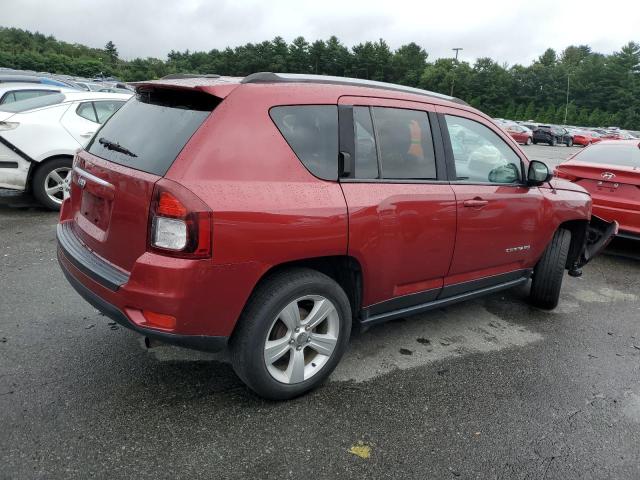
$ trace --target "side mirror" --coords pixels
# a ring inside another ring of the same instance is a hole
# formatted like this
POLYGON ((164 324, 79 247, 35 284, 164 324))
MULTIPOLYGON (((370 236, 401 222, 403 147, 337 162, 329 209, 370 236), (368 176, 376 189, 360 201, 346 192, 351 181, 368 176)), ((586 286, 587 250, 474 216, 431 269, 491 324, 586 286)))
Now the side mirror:
POLYGON ((553 177, 548 168, 546 164, 540 161, 532 160, 529 165, 527 176, 527 184, 530 186, 539 186, 546 182, 550 181, 553 177))

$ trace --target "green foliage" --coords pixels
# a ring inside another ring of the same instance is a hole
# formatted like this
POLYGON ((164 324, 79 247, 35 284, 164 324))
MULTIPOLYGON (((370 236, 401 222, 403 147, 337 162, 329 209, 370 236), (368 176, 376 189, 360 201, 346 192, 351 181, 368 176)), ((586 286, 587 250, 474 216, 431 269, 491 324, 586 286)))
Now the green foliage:
POLYGON ((201 73, 241 76, 260 71, 267 71, 347 76, 397 83, 455 95, 493 116, 550 123, 564 123, 567 88, 569 82, 568 124, 590 126, 618 126, 631 129, 640 129, 640 44, 631 41, 609 56, 597 53, 586 45, 569 46, 560 53, 548 48, 532 65, 501 65, 489 58, 478 58, 474 64, 449 58, 442 58, 429 62, 427 52, 418 44, 411 42, 393 51, 383 39, 360 43, 349 49, 334 36, 328 39, 309 42, 303 37, 297 37, 289 44, 281 37, 255 44, 251 43, 222 50, 214 49, 207 52, 171 51, 165 60, 150 58, 138 58, 128 61, 120 60, 116 46, 111 40, 101 49, 59 41, 52 37, 19 29, 0 27, 0 66, 15 68, 92 77, 99 74, 116 76, 126 81, 151 79, 178 72, 201 73))

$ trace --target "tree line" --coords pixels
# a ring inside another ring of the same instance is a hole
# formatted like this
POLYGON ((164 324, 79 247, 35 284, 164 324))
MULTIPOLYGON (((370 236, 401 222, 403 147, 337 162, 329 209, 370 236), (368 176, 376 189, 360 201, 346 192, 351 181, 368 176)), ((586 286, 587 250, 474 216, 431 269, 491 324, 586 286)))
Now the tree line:
POLYGON ((0 66, 90 77, 99 75, 120 77, 124 82, 157 78, 172 73, 214 73, 222 75, 243 76, 259 71, 306 73, 354 77, 402 84, 457 96, 494 117, 554 123, 565 123, 573 125, 592 126, 612 126, 640 130, 640 44, 631 41, 610 55, 595 52, 587 45, 570 46, 559 52, 549 48, 529 65, 512 65, 500 64, 490 58, 478 58, 474 63, 448 58, 430 60, 426 49, 413 42, 392 50, 383 39, 364 42, 348 48, 336 37, 310 42, 300 36, 288 43, 281 36, 269 41, 207 51, 171 51, 165 60, 154 58, 138 58, 128 61, 119 58, 116 46, 111 41, 102 49, 59 41, 53 37, 14 28, 0 28, 0 66), (567 84, 569 88, 569 103, 566 109, 567 84))

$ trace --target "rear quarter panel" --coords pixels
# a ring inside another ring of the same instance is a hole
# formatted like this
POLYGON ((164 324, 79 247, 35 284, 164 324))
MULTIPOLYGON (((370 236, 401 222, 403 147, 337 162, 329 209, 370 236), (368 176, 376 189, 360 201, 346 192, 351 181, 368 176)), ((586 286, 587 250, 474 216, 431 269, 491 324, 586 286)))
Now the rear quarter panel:
POLYGON ((337 104, 337 95, 328 89, 304 89, 304 96, 299 95, 296 87, 292 86, 282 89, 259 85, 245 85, 233 91, 214 111, 183 150, 166 176, 183 184, 208 204, 213 212, 213 265, 225 265, 247 263, 254 264, 254 284, 264 272, 275 265, 294 260, 327 255, 345 255, 347 251, 347 211, 345 199, 338 183, 319 179, 312 175, 295 155, 269 116, 269 108, 278 105, 320 104, 337 104))

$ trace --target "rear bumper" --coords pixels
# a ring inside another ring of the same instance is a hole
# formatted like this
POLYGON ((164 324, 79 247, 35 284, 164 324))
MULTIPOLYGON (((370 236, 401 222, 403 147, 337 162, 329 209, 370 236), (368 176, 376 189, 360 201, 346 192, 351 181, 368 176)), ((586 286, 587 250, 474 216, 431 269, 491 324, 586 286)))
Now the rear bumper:
POLYGON ((593 213, 601 218, 606 219, 614 220, 618 222, 620 231, 618 235, 621 236, 628 234, 640 236, 640 211, 627 208, 617 208, 608 206, 604 206, 599 203, 598 198, 594 198, 593 213))
POLYGON ((73 221, 63 221, 57 228, 58 251, 58 261, 69 282, 86 300, 115 321, 142 334, 166 342, 211 351, 223 348, 234 329, 241 312, 262 271, 262 265, 252 262, 233 264, 215 265, 209 260, 191 260, 167 257, 149 252, 143 253, 136 261, 129 272, 124 272, 86 247, 70 227, 73 221), (171 328, 161 328, 147 321, 144 311, 175 317, 175 326, 171 328))
POLYGON ((165 332, 147 328, 141 327, 132 322, 123 311, 105 300, 89 289, 76 278, 67 267, 66 263, 64 260, 65 255, 59 247, 58 252, 58 261, 66 278, 76 291, 90 304, 106 316, 123 326, 155 340, 184 347, 213 352, 222 350, 226 347, 229 337, 217 336, 187 335, 183 335, 165 332))

